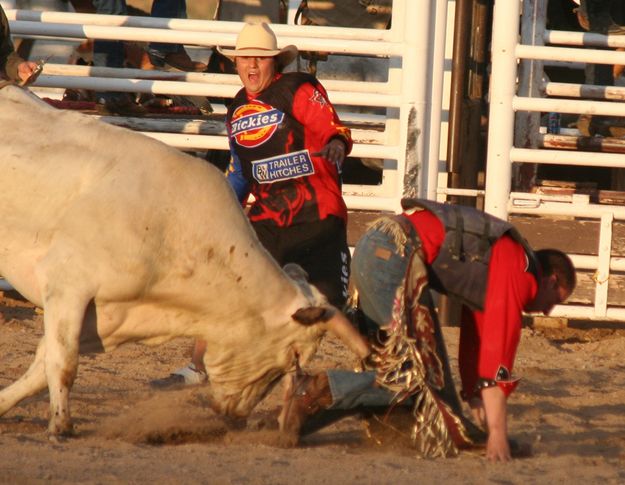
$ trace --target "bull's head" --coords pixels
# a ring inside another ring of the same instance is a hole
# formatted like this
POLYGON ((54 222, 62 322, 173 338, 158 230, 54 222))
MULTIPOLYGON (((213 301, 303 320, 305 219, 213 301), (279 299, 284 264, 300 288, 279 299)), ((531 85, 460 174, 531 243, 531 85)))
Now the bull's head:
POLYGON ((357 332, 349 321, 339 310, 327 304, 327 301, 317 288, 312 285, 308 282, 308 274, 298 264, 290 263, 284 266, 284 270, 300 287, 302 291, 308 296, 311 306, 299 309, 292 315, 292 318, 303 325, 310 325, 314 323, 324 322, 328 330, 333 333, 351 350, 360 358, 365 358, 369 353, 369 348, 365 339, 357 332))
POLYGON ((295 370, 299 363, 304 363, 315 353, 320 337, 328 330, 333 333, 351 350, 360 358, 367 356, 369 351, 366 341, 354 328, 347 318, 337 309, 328 303, 326 299, 317 288, 308 282, 306 272, 297 264, 287 264, 284 268, 284 272, 297 287, 298 293, 296 310, 290 314, 289 323, 259 334, 254 341, 254 348, 238 349, 237 355, 232 355, 232 362, 227 373, 220 372, 218 376, 213 376, 210 363, 205 361, 215 393, 217 410, 229 415, 246 416, 268 391, 284 374, 295 370), (243 356, 241 352, 250 353, 243 356))

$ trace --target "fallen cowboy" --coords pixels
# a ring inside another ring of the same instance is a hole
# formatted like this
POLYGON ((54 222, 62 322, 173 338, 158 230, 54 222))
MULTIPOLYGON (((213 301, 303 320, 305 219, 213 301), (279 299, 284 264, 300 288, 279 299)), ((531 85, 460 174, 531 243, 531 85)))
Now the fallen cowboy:
POLYGON ((511 373, 521 333, 522 311, 546 313, 569 297, 576 285, 575 269, 567 255, 555 249, 533 250, 511 224, 473 208, 415 199, 403 199, 403 214, 383 217, 374 223, 356 245, 352 261, 353 284, 358 292, 361 334, 366 335, 373 351, 366 360, 364 371, 331 370, 313 375, 296 375, 280 416, 281 427, 293 444, 303 435, 319 429, 335 419, 354 413, 365 413, 370 419, 372 432, 378 440, 392 437, 410 445, 423 457, 455 456, 459 450, 485 447, 488 460, 507 461, 517 449, 507 436, 507 399, 519 382, 511 373), (460 336, 459 367, 462 384, 461 395, 470 407, 479 428, 465 417, 453 383, 443 336, 430 293, 431 289, 458 299, 463 305, 460 336))

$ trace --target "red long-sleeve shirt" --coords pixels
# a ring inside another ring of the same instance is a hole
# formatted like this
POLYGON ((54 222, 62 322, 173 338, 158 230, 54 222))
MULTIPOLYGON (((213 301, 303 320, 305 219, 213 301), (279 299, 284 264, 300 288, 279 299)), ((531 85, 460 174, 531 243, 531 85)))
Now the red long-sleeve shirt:
MULTIPOLYGON (((522 311, 535 297, 537 292, 537 283, 534 275, 528 271, 528 259, 522 246, 508 236, 502 236, 493 246, 489 265, 487 286, 484 309, 480 312, 463 307, 459 355, 459 364, 464 394, 470 394, 474 391, 478 378, 501 380, 500 386, 506 395, 514 390, 515 384, 510 378, 521 333, 522 311)), ((405 213, 419 235, 427 264, 431 264, 437 256, 445 236, 445 230, 439 219, 428 210, 405 213)))

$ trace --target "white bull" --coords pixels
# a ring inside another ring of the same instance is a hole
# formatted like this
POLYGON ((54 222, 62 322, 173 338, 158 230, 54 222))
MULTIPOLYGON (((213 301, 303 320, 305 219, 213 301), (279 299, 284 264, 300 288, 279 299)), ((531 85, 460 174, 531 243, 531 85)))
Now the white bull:
POLYGON ((79 352, 110 350, 129 340, 155 345, 178 336, 204 338, 208 345, 205 359, 217 411, 234 416, 246 416, 280 376, 294 368, 296 358, 304 360, 312 355, 325 328, 338 329, 338 334, 352 331, 340 313, 335 311, 315 288, 300 279, 288 276, 261 246, 223 175, 209 164, 139 134, 99 122, 81 114, 56 110, 20 88, 9 86, 0 91, 0 272, 20 293, 44 310, 44 333, 31 366, 21 378, 0 392, 0 416, 23 399, 48 387, 50 398, 49 433, 66 435, 72 431, 68 395, 76 375, 79 352))

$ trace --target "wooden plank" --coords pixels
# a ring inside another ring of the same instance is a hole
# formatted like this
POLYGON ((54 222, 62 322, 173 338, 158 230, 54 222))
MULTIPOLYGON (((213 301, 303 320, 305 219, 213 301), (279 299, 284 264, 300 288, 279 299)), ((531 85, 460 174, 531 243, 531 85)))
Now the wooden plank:
MULTIPOLYGON (((511 215, 510 220, 519 230, 523 236, 527 239, 531 246, 537 249, 550 247, 562 250, 568 253, 577 254, 597 255, 600 223, 598 219, 578 219, 567 217, 538 217, 522 215, 511 215)), ((625 221, 617 221, 613 222, 612 256, 625 257, 625 221)))
POLYGON ((582 220, 565 217, 539 217, 523 215, 511 215, 510 220, 534 249, 547 248, 556 248, 568 253, 581 254, 597 254, 599 231, 599 221, 595 219, 589 220, 582 220))
POLYGON ((386 213, 378 211, 349 211, 348 218, 347 237, 349 246, 353 247, 360 238, 366 231, 369 224, 375 220, 383 216, 386 213))
POLYGON ((620 138, 610 137, 576 136, 549 134, 538 134, 539 148, 550 148, 574 150, 594 152, 617 153, 625 153, 625 140, 620 138))
MULTIPOLYGON (((510 216, 510 220, 534 248, 538 249, 551 247, 573 254, 597 255, 600 222, 596 219, 577 219, 566 217, 540 217, 514 214, 510 216)), ((350 211, 348 218, 348 241, 351 246, 361 237, 369 223, 384 214, 380 212, 364 211, 350 211)), ((614 221, 613 228, 612 256, 625 257, 625 221, 614 221)))
POLYGON ((568 319, 560 317, 533 316, 533 328, 549 328, 560 329, 567 328, 568 324, 568 319))
MULTIPOLYGON (((572 303, 586 305, 593 305, 594 301, 595 287, 594 272, 588 271, 579 271, 577 274, 577 287, 567 302, 572 303)), ((625 274, 621 273, 611 273, 608 285, 608 293, 607 302, 608 306, 625 306, 625 274)))
POLYGON ((598 199, 599 203, 603 204, 620 205, 625 205, 625 192, 621 191, 607 190, 599 190, 598 193, 598 199))

